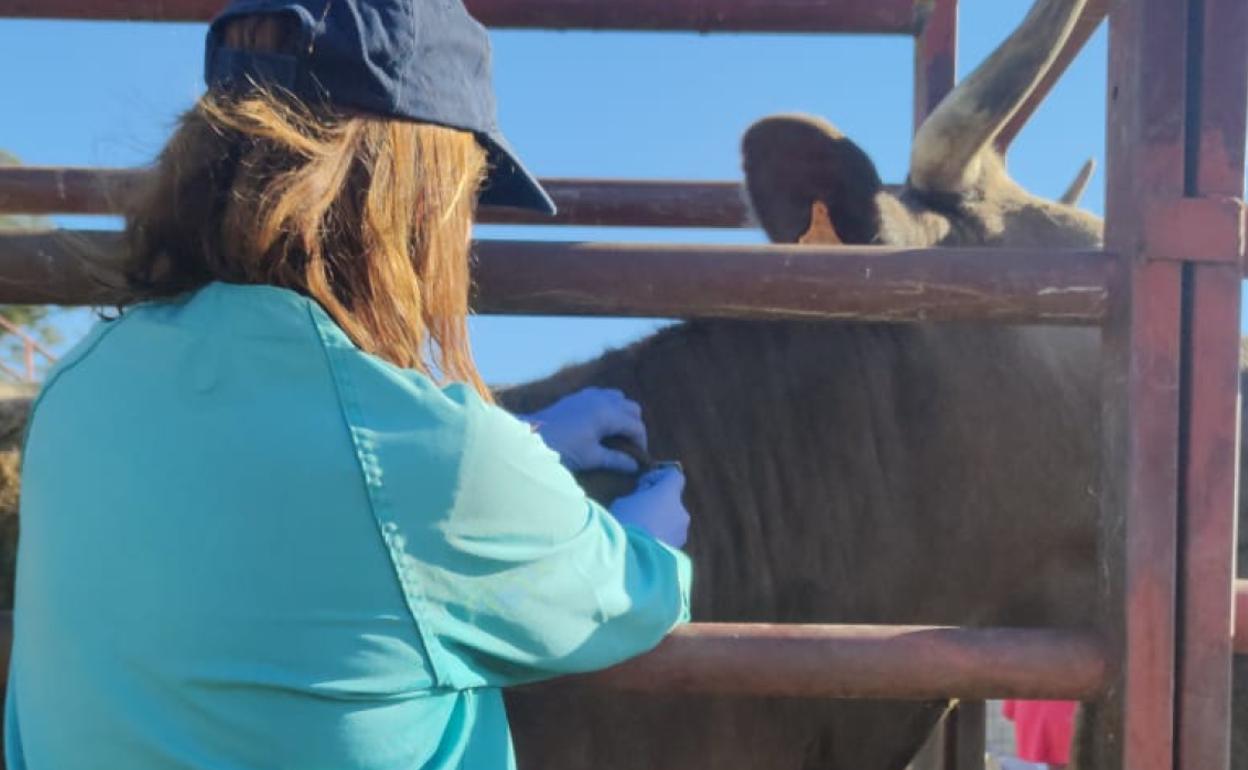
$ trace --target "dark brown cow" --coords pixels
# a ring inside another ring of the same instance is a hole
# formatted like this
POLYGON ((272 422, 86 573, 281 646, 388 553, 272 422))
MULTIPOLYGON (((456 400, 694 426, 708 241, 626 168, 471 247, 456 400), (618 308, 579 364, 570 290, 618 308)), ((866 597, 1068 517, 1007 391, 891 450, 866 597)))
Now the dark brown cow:
MULTIPOLYGON (((680 459, 686 465, 694 523, 689 548, 696 565, 694 615, 697 620, 1092 627, 1094 608, 1099 429, 1098 332, 1084 329, 776 323, 701 322, 678 325, 631 347, 505 394, 508 405, 530 411, 583 386, 618 387, 644 405, 655 456, 680 459)), ((1034 197, 1009 178, 992 140, 1051 64, 1083 6, 1077 0, 1039 0, 1016 32, 940 105, 916 136, 908 181, 898 193, 884 188, 870 158, 828 123, 815 118, 782 115, 757 122, 742 141, 750 201, 761 225, 776 242, 873 244, 1099 247, 1102 221, 1075 206, 1080 182, 1059 202, 1034 197)), ((946 704, 838 703, 523 693, 509 698, 522 764, 532 768, 738 768, 896 770, 905 767, 946 704)), ((621 491, 598 478, 585 481, 604 501, 621 491)))
MULTIPOLYGON (((690 479, 688 499, 695 520, 688 549, 696 565, 694 615, 698 620, 807 622, 1089 626, 1095 592, 1096 338, 1082 331, 827 324, 698 323, 679 326, 621 352, 508 395, 508 402, 524 409, 588 384, 621 388, 644 403, 655 456, 681 458, 690 479)), ((946 704, 837 703, 525 693, 510 700, 522 763, 529 768, 813 768, 901 770, 923 741, 946 704)))

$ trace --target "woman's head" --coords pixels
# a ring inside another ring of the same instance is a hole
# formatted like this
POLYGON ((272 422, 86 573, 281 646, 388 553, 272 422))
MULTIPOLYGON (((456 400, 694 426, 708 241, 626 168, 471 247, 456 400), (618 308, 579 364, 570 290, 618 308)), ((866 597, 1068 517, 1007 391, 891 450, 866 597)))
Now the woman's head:
POLYGON ((478 383, 467 344, 469 238, 476 195, 484 170, 484 155, 470 133, 430 125, 370 117, 316 115, 275 94, 259 91, 239 99, 207 94, 182 120, 128 217, 129 283, 139 297, 170 296, 216 281, 272 285, 293 289, 317 301, 361 348, 400 365, 478 383))
POLYGON ((483 32, 457 4, 413 3, 408 0, 314 0, 294 4, 247 0, 215 21, 209 34, 208 92, 184 117, 129 211, 127 225, 130 260, 125 273, 135 300, 176 295, 214 281, 269 284, 292 289, 316 300, 361 348, 397 364, 468 383, 485 392, 468 347, 469 242, 474 209, 483 185, 502 203, 549 208, 549 199, 507 151, 494 123, 488 80, 488 46, 483 32), (477 79, 467 84, 427 83, 428 78, 384 78, 372 87, 357 77, 333 84, 355 65, 375 74, 379 61, 406 64, 403 53, 418 42, 384 30, 363 28, 349 6, 369 5, 375 15, 404 14, 389 21, 445 27, 432 45, 421 44, 433 74, 441 72, 453 80, 469 71, 477 79), (382 106, 377 91, 388 84, 395 89, 382 106), (357 51, 360 62, 344 59, 343 51, 357 51), (477 59, 466 41, 483 47, 477 59), (437 13, 432 25, 418 13, 437 13), (426 112, 448 120, 419 119, 426 112))

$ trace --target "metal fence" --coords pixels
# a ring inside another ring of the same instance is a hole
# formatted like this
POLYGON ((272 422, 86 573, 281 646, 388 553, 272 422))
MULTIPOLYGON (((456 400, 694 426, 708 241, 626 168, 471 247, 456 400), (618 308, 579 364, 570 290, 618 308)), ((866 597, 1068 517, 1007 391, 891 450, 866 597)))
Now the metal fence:
MULTIPOLYGON (((767 318, 818 317, 889 321, 972 320, 1099 325, 1103 330, 1104 438, 1100 563, 1102 624, 1087 631, 696 624, 680 630, 650 655, 567 684, 636 690, 828 697, 1072 698, 1098 701, 1097 748, 1113 768, 1207 770, 1227 767, 1233 606, 1236 412, 1237 408, 1245 121, 1248 110, 1248 5, 1240 0, 1122 0, 1111 18, 1107 226, 1104 252, 768 247, 730 247, 492 242, 480 244, 480 306, 488 312, 767 318), (912 287, 928 289, 917 302, 912 287)), ((957 0, 802 0, 468 0, 469 9, 493 26, 598 29, 896 33, 916 37, 916 118, 926 114, 953 85, 957 0)), ((740 227, 747 220, 735 184, 569 180, 550 183, 568 224, 740 227)), ((103 257, 117 249, 112 237, 98 232, 0 236, 0 302, 105 303, 110 293, 84 274, 71 252, 91 248, 103 257)), ((72 169, 4 169, 0 171, 0 209, 30 213, 115 211, 134 172, 72 169)), ((219 7, 218 0, 0 0, 0 16, 203 21, 219 7)), ((1047 80, 1001 136, 1006 145, 1105 14, 1108 2, 1092 2, 1047 80)), ((511 212, 489 211, 486 221, 525 221, 511 212)))

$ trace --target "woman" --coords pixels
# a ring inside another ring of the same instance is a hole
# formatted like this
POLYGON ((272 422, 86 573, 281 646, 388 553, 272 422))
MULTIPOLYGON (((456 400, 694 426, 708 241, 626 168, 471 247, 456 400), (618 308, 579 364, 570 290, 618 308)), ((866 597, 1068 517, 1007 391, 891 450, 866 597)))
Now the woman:
POLYGON ((239 0, 214 22, 208 35, 207 94, 180 124, 128 219, 130 302, 118 318, 101 324, 52 374, 35 407, 26 449, 13 659, 6 712, 6 756, 10 770, 202 768, 494 768, 514 765, 500 687, 601 668, 648 650, 688 614, 689 564, 680 551, 688 524, 676 471, 643 478, 638 491, 606 511, 587 499, 567 469, 636 469, 631 458, 604 450, 600 439, 619 434, 645 445, 639 409, 617 393, 583 392, 522 423, 492 406, 467 344, 468 244, 477 189, 487 202, 550 209, 547 195, 511 156, 495 126, 486 36, 456 0, 239 0))

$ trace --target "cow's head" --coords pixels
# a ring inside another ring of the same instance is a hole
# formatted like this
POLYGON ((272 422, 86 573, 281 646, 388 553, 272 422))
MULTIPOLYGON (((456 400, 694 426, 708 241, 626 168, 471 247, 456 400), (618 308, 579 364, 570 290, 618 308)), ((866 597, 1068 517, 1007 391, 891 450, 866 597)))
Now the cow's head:
POLYGON ((1098 247, 1102 239, 1102 220, 1075 207, 1082 185, 1079 181, 1060 201, 1038 198, 1013 182, 994 146, 994 139, 1052 64, 1081 12, 1085 0, 1039 0, 1019 28, 942 102, 921 127, 914 141, 908 180, 899 190, 884 187, 872 162, 860 148, 824 120, 802 116, 772 116, 753 125, 743 139, 743 159, 748 191, 755 216, 774 242, 870 244, 903 246, 976 245, 1075 247, 1098 247))

